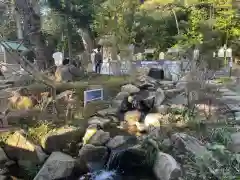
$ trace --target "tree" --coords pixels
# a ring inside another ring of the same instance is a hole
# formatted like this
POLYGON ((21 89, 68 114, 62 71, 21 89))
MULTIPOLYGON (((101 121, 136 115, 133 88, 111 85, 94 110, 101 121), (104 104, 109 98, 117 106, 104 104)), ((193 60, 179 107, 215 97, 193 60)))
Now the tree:
POLYGON ((91 27, 91 24, 93 20, 94 9, 92 0, 83 0, 79 1, 75 0, 61 1, 60 0, 56 1, 52 1, 48 0, 47 3, 51 9, 63 16, 65 20, 65 29, 67 29, 68 44, 69 48, 69 54, 71 57, 72 51, 72 34, 73 32, 77 32, 82 38, 82 39, 85 43, 86 44, 85 49, 90 53, 93 47, 91 27))

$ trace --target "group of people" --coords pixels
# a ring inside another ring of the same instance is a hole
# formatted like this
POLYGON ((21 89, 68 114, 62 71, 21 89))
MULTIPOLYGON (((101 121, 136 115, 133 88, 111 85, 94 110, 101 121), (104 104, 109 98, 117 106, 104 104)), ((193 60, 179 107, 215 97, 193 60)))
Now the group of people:
POLYGON ((79 78, 83 76, 84 74, 84 72, 80 65, 78 66, 75 61, 70 61, 70 59, 69 58, 65 58, 63 61, 61 66, 58 66, 55 72, 55 75, 56 81, 60 82, 61 81, 69 82, 79 78))

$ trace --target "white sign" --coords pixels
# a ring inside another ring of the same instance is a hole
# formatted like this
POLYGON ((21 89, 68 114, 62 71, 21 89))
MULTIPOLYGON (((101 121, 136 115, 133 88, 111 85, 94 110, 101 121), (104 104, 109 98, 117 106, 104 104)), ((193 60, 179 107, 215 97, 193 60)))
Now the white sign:
POLYGON ((218 53, 218 57, 224 58, 222 57, 226 56, 224 55, 225 53, 225 49, 223 47, 219 49, 218 53))
POLYGON ((160 60, 163 60, 164 58, 164 52, 160 52, 159 57, 160 60))
POLYGON ((232 56, 232 50, 233 49, 229 48, 226 50, 226 57, 227 57, 231 58, 232 56))
POLYGON ((62 52, 57 52, 52 55, 52 56, 54 59, 56 65, 58 66, 62 65, 63 57, 63 56, 62 52))
POLYGON ((150 54, 154 53, 156 49, 155 48, 153 49, 145 49, 145 52, 143 53, 150 54))

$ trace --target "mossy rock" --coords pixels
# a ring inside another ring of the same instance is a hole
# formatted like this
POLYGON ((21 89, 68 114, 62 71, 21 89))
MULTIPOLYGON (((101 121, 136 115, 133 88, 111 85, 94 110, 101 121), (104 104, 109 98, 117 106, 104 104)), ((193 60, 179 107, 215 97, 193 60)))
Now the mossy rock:
POLYGON ((83 110, 83 116, 84 118, 88 118, 96 114, 97 112, 97 111, 108 108, 109 107, 109 103, 108 101, 100 100, 96 100, 98 101, 94 101, 87 103, 87 104, 83 110))
POLYGON ((62 151, 67 148, 70 144, 71 143, 75 143, 80 142, 85 132, 84 128, 80 128, 72 126, 65 126, 63 127, 49 131, 46 135, 41 138, 41 144, 45 151, 49 153, 56 151, 62 151))

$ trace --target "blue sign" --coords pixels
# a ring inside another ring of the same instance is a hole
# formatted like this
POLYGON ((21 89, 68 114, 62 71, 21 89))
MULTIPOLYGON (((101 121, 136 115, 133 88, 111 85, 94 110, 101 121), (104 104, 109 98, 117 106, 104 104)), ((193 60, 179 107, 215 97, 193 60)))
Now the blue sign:
POLYGON ((84 107, 88 102, 98 100, 103 100, 103 89, 93 89, 95 90, 90 90, 84 91, 84 107))

